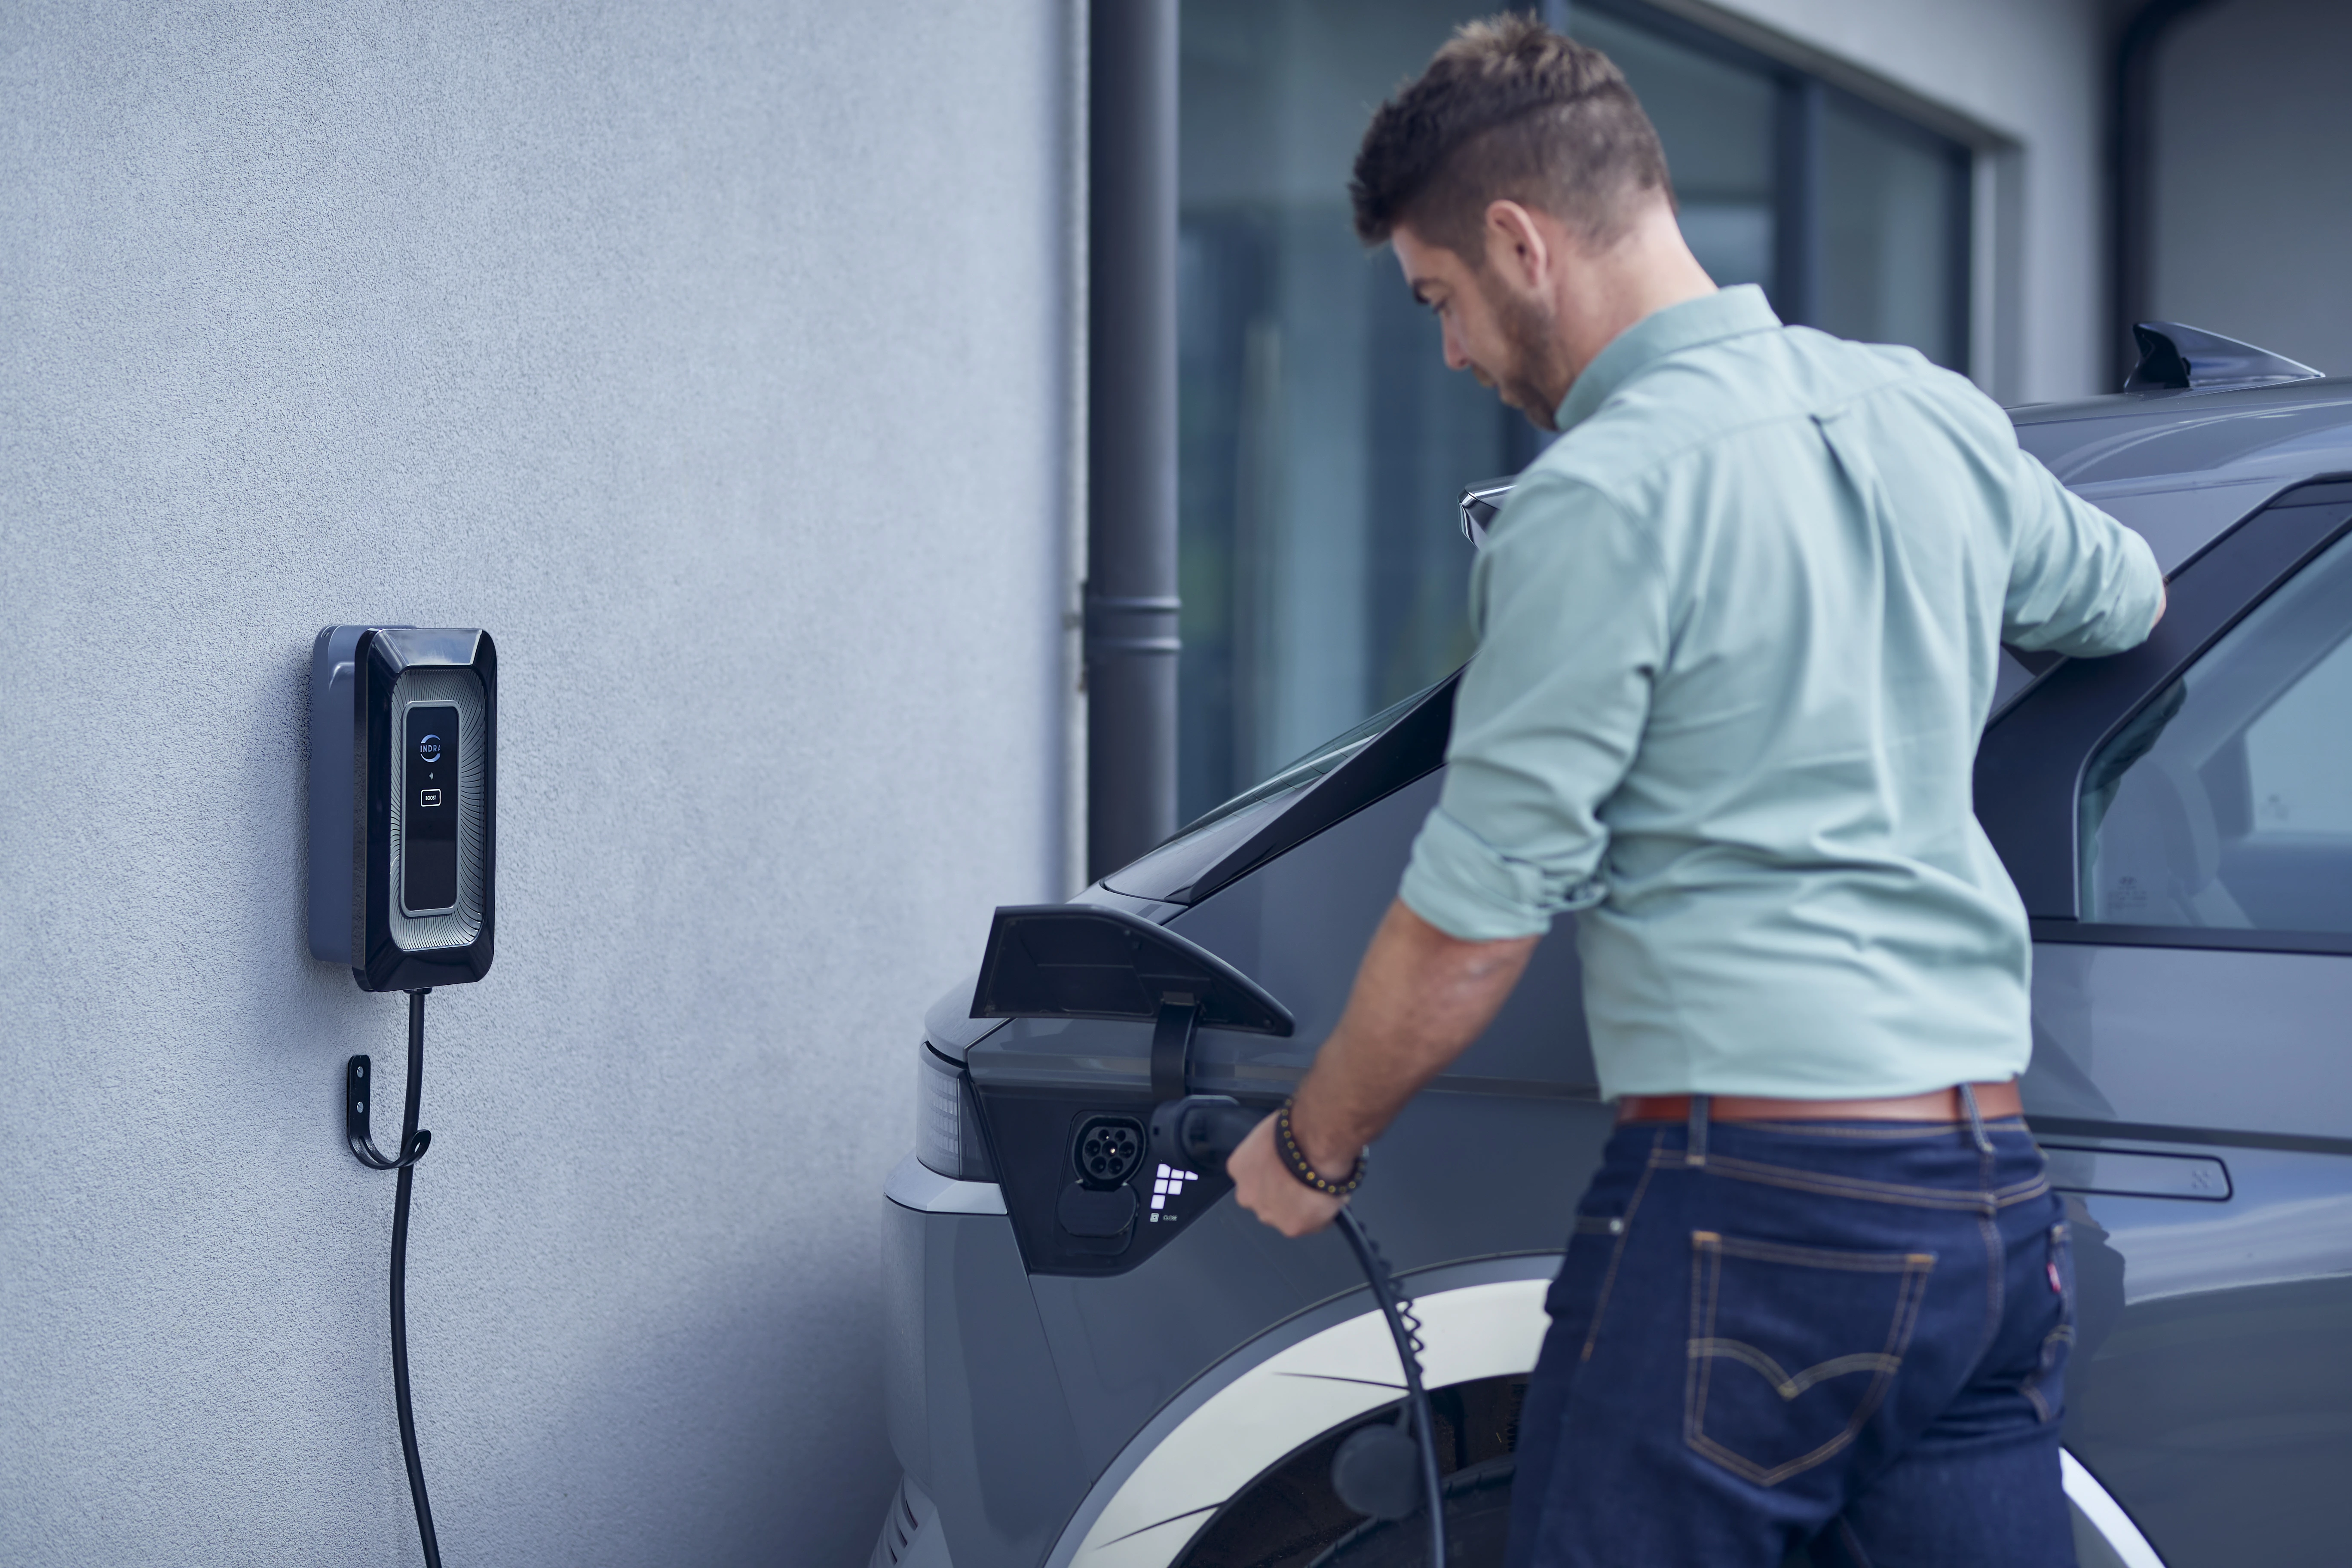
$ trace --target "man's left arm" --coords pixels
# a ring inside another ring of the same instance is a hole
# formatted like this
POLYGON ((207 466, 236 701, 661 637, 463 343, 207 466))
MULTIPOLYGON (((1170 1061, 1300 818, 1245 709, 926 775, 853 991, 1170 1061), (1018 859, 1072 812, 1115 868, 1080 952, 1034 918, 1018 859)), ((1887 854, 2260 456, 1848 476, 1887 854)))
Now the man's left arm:
MULTIPOLYGON (((1292 1131, 1309 1163, 1332 1182, 1344 1180, 1355 1159, 1417 1092, 1482 1034, 1519 979, 1539 937, 1465 942, 1428 923, 1401 900, 1393 901, 1366 953, 1342 1018, 1319 1052, 1294 1102, 1292 1131)), ((1307 1187, 1286 1170, 1274 1146, 1272 1117, 1258 1125, 1226 1163, 1241 1204, 1286 1236, 1298 1237, 1328 1225, 1342 1202, 1307 1187)))

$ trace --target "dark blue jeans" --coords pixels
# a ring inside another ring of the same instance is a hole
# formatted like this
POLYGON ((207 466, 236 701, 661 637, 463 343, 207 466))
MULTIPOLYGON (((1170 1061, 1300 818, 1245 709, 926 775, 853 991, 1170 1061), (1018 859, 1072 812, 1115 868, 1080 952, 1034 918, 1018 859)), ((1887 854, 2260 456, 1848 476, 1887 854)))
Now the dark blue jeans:
POLYGON ((2075 1563, 2058 1458, 2063 1372, 2073 1332, 2073 1268, 2062 1204, 2048 1188, 2042 1155, 2021 1123, 1812 1122, 1690 1124, 1622 1127, 1581 1204, 1562 1269, 1547 1300, 1552 1320, 1521 1415, 1508 1568, 1775 1568, 1801 1543, 1819 1564, 2057 1568, 2075 1563))

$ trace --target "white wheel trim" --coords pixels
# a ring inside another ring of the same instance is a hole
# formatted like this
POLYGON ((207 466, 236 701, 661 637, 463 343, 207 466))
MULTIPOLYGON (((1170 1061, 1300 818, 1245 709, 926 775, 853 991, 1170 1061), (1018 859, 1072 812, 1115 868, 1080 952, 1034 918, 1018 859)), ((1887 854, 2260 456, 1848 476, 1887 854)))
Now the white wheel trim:
MULTIPOLYGON (((1329 1429, 1399 1398, 1402 1376, 1386 1325, 1376 1309, 1337 1323, 1267 1356, 1225 1383, 1142 1456, 1089 1521, 1083 1506, 1069 1531, 1085 1531, 1073 1552, 1067 1535, 1051 1561, 1076 1568, 1167 1568, 1222 1504, 1288 1453, 1329 1429)), ((1484 1283, 1416 1296, 1413 1310, 1423 1325, 1423 1365, 1429 1387, 1531 1370, 1549 1321, 1543 1309, 1549 1277, 1484 1283)), ((1244 1347, 1229 1363, 1262 1353, 1255 1345, 1244 1347)))
POLYGON ((2061 1450, 2063 1487, 2067 1498, 2116 1553, 2126 1568, 2166 1568, 2161 1559, 2124 1510, 2070 1451, 2061 1450))
MULTIPOLYGON (((1161 1421, 1149 1425, 1090 1491, 1049 1558, 1050 1568, 1168 1568, 1222 1505, 1286 1456, 1332 1428, 1397 1399, 1402 1384, 1392 1344, 1379 1311, 1369 1310, 1265 1354, 1261 1342, 1244 1347, 1202 1382, 1213 1386, 1236 1363, 1243 1366, 1163 1432, 1161 1421)), ((1549 1321, 1543 1303, 1550 1283, 1549 1260, 1544 1277, 1482 1282, 1417 1296, 1414 1309, 1423 1326, 1425 1375, 1430 1387, 1532 1371, 1549 1321)), ((2126 1513, 2070 1452, 2062 1452, 2063 1487, 2068 1499, 2128 1568, 2166 1568, 2126 1513)))

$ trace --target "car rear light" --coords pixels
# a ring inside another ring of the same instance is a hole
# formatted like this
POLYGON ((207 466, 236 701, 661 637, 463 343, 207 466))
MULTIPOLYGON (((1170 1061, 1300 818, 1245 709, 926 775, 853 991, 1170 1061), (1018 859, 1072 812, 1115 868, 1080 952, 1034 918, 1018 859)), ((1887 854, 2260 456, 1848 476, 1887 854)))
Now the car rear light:
POLYGON ((996 1178, 981 1131, 971 1090, 960 1066, 940 1056, 926 1043, 919 1050, 917 1158, 924 1166, 957 1180, 993 1182, 996 1178))

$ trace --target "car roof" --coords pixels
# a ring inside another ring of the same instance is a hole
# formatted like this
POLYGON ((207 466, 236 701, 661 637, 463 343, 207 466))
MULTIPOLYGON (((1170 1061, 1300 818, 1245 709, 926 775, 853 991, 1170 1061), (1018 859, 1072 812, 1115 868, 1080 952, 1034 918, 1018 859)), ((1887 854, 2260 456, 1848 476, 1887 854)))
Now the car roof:
POLYGON ((2168 573, 2287 487, 2318 478, 2352 476, 2352 378, 2323 378, 2237 388, 2154 390, 2011 409, 2021 446, 2042 460, 2063 484, 2147 537, 2168 573))

